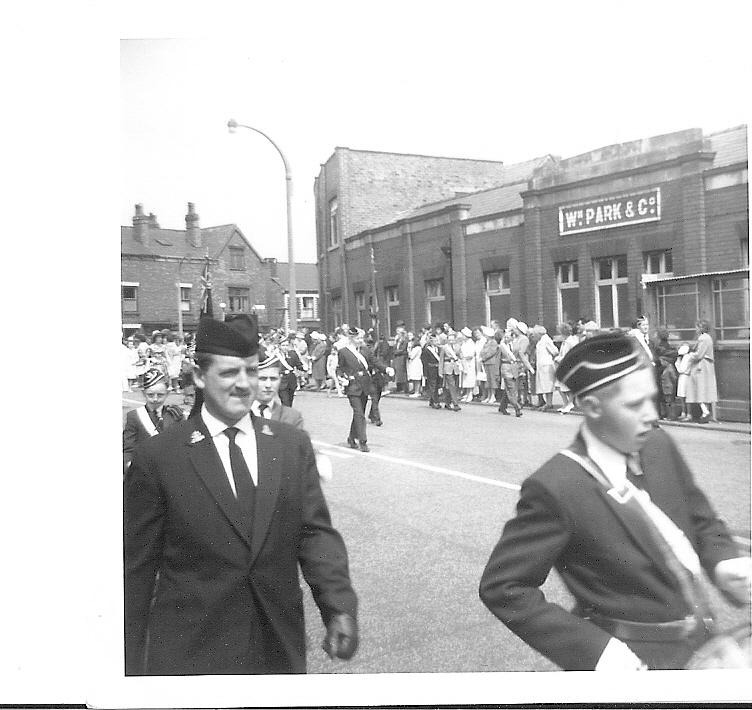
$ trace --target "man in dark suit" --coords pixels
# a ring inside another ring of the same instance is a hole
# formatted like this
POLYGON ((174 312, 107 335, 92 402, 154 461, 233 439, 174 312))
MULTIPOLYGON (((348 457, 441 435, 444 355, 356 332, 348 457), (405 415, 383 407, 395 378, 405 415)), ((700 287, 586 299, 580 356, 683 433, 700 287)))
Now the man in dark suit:
POLYGON ((712 620, 701 576, 703 569, 735 603, 749 603, 750 559, 741 557, 724 524, 717 517, 669 436, 655 428, 655 383, 649 358, 633 337, 611 334, 593 337, 572 348, 559 365, 556 375, 577 397, 586 419, 574 443, 550 460, 523 483, 515 517, 507 523, 482 575, 479 594, 485 605, 521 639, 566 670, 629 670, 682 668, 707 637, 712 620), (546 600, 539 588, 554 567, 577 602, 572 612, 546 600))
POLYGON ((391 376, 395 371, 390 367, 385 367, 374 359, 371 353, 364 346, 364 331, 351 326, 347 331, 348 339, 347 344, 341 347, 338 354, 337 374, 348 398, 353 412, 350 430, 347 441, 350 448, 359 449, 364 452, 368 452, 365 410, 372 385, 370 372, 378 370, 391 376))
POLYGON ((130 464, 133 452, 139 443, 168 429, 185 419, 182 409, 175 405, 166 405, 167 389, 167 378, 161 370, 151 369, 143 375, 143 387, 145 404, 129 411, 126 415, 123 438, 124 471, 130 464))
POLYGON ((283 404, 278 395, 281 379, 282 366, 279 359, 279 354, 271 354, 267 356, 266 352, 260 353, 258 369, 258 385, 255 399, 252 405, 251 412, 258 417, 282 422, 304 431, 304 424, 302 415, 299 410, 283 404))
POLYGON ((301 673, 306 671, 303 599, 298 578, 298 567, 310 587, 327 630, 323 645, 330 657, 351 658, 357 648, 356 597, 350 584, 346 548, 332 524, 320 486, 311 442, 306 434, 282 423, 249 416, 257 385, 258 347, 255 323, 246 316, 227 323, 204 317, 198 327, 194 381, 203 401, 197 415, 138 447, 125 480, 124 497, 126 675, 159 675, 301 673))
POLYGON ((426 382, 429 395, 429 407, 436 409, 441 409, 441 406, 438 394, 439 380, 439 369, 440 355, 436 333, 431 332, 428 336, 427 341, 422 349, 421 358, 426 379, 426 382))

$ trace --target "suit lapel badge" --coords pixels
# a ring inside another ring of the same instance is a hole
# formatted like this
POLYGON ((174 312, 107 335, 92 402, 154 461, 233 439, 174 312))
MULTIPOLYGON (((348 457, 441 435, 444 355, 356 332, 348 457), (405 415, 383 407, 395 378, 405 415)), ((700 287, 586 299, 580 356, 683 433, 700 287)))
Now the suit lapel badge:
POLYGON ((193 431, 191 435, 190 442, 191 444, 195 444, 203 440, 204 440, 205 437, 200 431, 197 430, 193 431))
POLYGON ((261 432, 264 435, 270 436, 274 436, 274 434, 268 424, 264 423, 261 432))

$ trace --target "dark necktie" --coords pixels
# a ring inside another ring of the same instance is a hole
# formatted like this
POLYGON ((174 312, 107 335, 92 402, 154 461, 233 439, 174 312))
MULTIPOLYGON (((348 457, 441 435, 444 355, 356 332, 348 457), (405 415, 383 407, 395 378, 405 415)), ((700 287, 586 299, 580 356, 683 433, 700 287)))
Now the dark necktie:
POLYGON ((250 528, 250 524, 255 500, 255 487, 249 470, 240 448, 235 441, 239 428, 231 427, 223 431, 229 441, 230 461, 238 503, 243 515, 244 521, 250 528))
POLYGON ((150 410, 150 417, 156 428, 158 432, 162 432, 163 428, 163 418, 159 416, 157 410, 150 410))
POLYGON ((266 410, 269 409, 268 405, 264 404, 260 404, 259 407, 259 413, 261 418, 267 418, 265 414, 266 410))
POLYGON ((626 458, 626 475, 628 480, 638 489, 644 489, 644 477, 638 457, 633 455, 628 455, 626 458))

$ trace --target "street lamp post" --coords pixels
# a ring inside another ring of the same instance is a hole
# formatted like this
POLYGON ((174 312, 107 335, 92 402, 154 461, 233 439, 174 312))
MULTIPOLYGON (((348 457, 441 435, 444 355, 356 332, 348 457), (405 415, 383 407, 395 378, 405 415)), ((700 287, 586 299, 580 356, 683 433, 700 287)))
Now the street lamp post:
POLYGON ((236 128, 242 127, 260 134, 272 144, 282 159, 285 168, 286 190, 287 225, 289 276, 289 294, 288 298, 289 328, 293 331, 297 331, 297 303, 292 223, 292 174, 287 159, 277 144, 264 132, 256 128, 246 125, 237 123, 233 118, 226 123, 229 130, 233 134, 236 128))

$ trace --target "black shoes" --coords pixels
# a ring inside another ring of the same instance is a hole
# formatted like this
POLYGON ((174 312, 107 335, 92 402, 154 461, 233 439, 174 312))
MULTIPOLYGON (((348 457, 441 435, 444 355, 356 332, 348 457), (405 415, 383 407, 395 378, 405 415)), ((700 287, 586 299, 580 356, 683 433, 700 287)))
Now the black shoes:
POLYGON ((507 409, 499 407, 498 412, 502 414, 503 415, 509 415, 509 413, 507 410, 507 409))
POLYGON ((357 449, 358 445, 355 439, 348 437, 347 441, 348 445, 351 449, 357 449))
POLYGON ((520 407, 515 409, 515 416, 519 418, 520 417, 523 415, 522 408, 520 407))
POLYGON ((359 448, 361 452, 370 452, 370 450, 366 443, 362 442, 359 444, 359 448))

